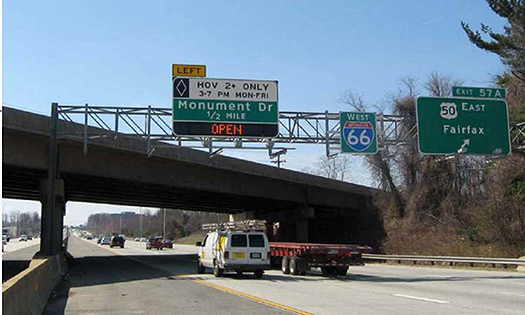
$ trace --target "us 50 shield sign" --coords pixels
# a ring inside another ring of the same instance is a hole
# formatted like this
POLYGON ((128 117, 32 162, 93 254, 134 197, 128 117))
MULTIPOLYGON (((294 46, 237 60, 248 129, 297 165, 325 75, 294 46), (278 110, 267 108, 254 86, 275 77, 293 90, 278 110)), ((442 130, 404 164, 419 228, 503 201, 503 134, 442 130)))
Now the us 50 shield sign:
POLYGON ((376 154, 378 150, 377 144, 376 121, 375 113, 349 112, 340 112, 341 146, 341 153, 362 154, 376 154))

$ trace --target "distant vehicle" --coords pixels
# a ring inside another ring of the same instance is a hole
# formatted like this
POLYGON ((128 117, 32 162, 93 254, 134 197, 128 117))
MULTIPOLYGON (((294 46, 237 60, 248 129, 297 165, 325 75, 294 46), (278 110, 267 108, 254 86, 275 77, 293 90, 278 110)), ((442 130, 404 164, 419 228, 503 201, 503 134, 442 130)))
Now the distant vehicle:
POLYGON ((135 238, 134 240, 135 242, 139 242, 140 240, 140 238, 135 238))
POLYGON ((27 239, 30 240, 34 239, 33 238, 32 235, 27 235, 27 239))
POLYGON ((173 242, 171 240, 167 239, 166 239, 162 241, 163 248, 168 248, 173 249, 173 242))
POLYGON ((116 236, 111 239, 110 248, 115 247, 113 246, 118 246, 122 248, 124 248, 125 239, 121 236, 116 236))
POLYGON ((140 238, 140 242, 145 242, 148 240, 145 238, 140 238))
POLYGON ((163 237, 161 236, 157 236, 157 237, 149 239, 146 244, 146 250, 152 250, 150 249, 155 248, 158 250, 162 250, 163 248, 163 243, 162 241, 163 237))
POLYGON ((110 245, 111 243, 111 238, 107 237, 103 237, 101 240, 100 245, 110 245))
POLYGON ((100 235, 97 240, 97 244, 100 244, 102 240, 104 237, 103 235, 100 235))
POLYGON ((21 234, 19 241, 27 241, 28 239, 27 235, 23 234, 22 236, 21 234))
POLYGON ((2 244, 6 245, 7 243, 7 238, 4 234, 2 237, 2 244))

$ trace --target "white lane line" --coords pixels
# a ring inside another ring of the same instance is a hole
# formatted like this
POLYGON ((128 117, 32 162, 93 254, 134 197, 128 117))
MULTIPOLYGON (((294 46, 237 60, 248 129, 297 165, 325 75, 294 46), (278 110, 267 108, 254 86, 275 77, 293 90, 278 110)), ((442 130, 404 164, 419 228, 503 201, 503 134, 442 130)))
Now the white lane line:
POLYGON ((500 292, 501 294, 510 295, 520 296, 525 297, 525 294, 516 293, 506 292, 500 292))
POLYGON ((446 301, 431 299, 419 297, 410 296, 401 294, 392 294, 393 296, 405 298, 409 299, 413 299, 418 300, 430 302, 442 304, 447 304, 451 303, 450 301, 446 301))

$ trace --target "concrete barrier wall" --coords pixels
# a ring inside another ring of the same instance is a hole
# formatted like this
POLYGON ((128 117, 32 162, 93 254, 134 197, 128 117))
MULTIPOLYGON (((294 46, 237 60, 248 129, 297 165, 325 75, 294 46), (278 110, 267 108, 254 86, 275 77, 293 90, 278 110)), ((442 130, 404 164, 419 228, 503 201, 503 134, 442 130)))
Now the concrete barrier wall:
POLYGON ((55 256, 41 257, 33 259, 27 269, 7 281, 3 284, 2 313, 13 315, 23 314, 40 315, 43 311, 54 288, 65 271, 65 261, 62 255, 59 254, 55 256))

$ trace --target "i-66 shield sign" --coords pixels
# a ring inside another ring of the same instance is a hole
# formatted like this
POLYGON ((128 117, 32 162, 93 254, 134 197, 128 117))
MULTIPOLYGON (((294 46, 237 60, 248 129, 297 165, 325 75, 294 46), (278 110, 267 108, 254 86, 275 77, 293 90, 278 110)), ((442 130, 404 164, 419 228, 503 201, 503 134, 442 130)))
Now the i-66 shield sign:
POLYGON ((341 153, 362 154, 376 154, 378 150, 377 145, 376 120, 375 113, 351 112, 340 112, 341 146, 341 153))

